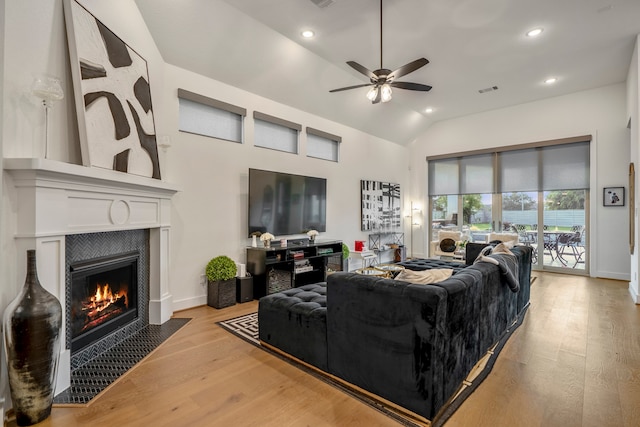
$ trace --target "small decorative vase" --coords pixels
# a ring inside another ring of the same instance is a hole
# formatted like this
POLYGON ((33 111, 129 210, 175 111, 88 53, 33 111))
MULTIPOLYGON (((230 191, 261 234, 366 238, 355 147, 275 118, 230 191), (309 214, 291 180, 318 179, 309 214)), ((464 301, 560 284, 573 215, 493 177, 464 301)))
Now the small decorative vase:
POLYGON ((37 276, 35 250, 27 250, 27 271, 25 283, 20 293, 9 305, 4 314, 4 334, 9 383, 13 407, 16 414, 16 421, 19 426, 29 426, 40 422, 49 417, 53 401, 60 347, 60 336, 62 320, 62 308, 57 298, 41 286, 37 276))
POLYGON ((315 240, 315 236, 310 236, 309 239, 312 244, 315 240))
POLYGON ((270 248, 271 244, 271 241, 269 240, 264 240, 263 243, 265 248, 270 248))
POLYGON ((252 238, 252 247, 257 247, 257 239, 256 235, 253 235, 252 238))

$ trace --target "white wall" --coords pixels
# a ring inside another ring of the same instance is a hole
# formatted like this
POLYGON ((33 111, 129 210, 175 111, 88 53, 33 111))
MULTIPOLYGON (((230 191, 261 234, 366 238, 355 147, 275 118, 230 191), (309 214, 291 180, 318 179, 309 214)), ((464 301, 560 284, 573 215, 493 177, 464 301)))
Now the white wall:
MULTIPOLYGON (((614 85, 591 90, 435 123, 431 128, 410 145, 411 155, 411 182, 412 194, 421 199, 423 206, 427 206, 427 169, 426 156, 547 140, 589 134, 593 136, 591 155, 591 216, 590 241, 591 257, 590 270, 592 276, 629 280, 630 271, 628 245, 628 230, 627 209, 602 208, 602 187, 607 186, 627 186, 627 173, 629 161, 629 132, 626 128, 626 115, 625 84, 614 85)), ((417 245, 426 254, 425 238, 417 245)), ((423 228, 420 238, 426 236, 423 228)))
MULTIPOLYGON (((1 283, 7 283, 12 278, 6 267, 6 242, 4 230, 5 229, 4 201, 4 197, 0 197, 0 279, 1 283)), ((5 379, 0 380, 0 419, 4 420, 5 410, 5 389, 6 391, 5 379)), ((4 55, 4 43, 0 43, 0 82, 4 81, 5 56, 4 55)), ((5 15, 4 0, 0 4, 0 34, 4 34, 5 30, 5 15)), ((0 98, 0 130, 4 129, 4 103, 0 98)), ((0 307, 4 308, 9 301, 3 297, 4 292, 0 290, 0 307)), ((4 350, 0 354, 0 366, 2 367, 6 366, 4 355, 4 350)), ((0 189, 4 187, 3 173, 0 173, 0 189)), ((5 369, 0 368, 0 378, 6 378, 5 369)), ((0 160, 3 156, 3 148, 0 142, 0 160)))
POLYGON ((176 309, 204 303, 204 288, 199 285, 199 277, 209 259, 223 253, 237 261, 245 262, 245 248, 249 243, 247 221, 248 168, 257 168, 327 178, 328 205, 327 212, 327 230, 319 238, 344 240, 353 250, 354 240, 367 239, 367 234, 360 231, 360 179, 377 180, 400 183, 402 189, 408 181, 408 150, 395 144, 370 136, 358 131, 269 100, 167 64, 165 72, 165 98, 166 114, 160 118, 170 130, 168 134, 171 146, 160 158, 165 180, 179 184, 183 190, 174 197, 171 282, 181 284, 172 290, 176 309), (178 127, 178 87, 248 109, 245 124, 245 144, 240 144, 177 131, 178 127), (340 163, 335 163, 306 157, 306 139, 304 128, 300 135, 300 154, 295 155, 253 146, 253 111, 258 111, 341 136, 343 141, 340 147, 340 163))
MULTIPOLYGON (((319 238, 342 239, 352 248, 354 240, 366 239, 367 234, 360 231, 360 179, 395 182, 404 187, 408 181, 408 150, 395 144, 166 64, 153 41, 133 0, 80 0, 84 6, 147 61, 149 72, 157 136, 172 147, 160 152, 162 180, 176 184, 181 190, 175 198, 172 217, 170 290, 174 298, 174 310, 206 303, 206 289, 200 285, 200 277, 209 258, 225 253, 237 261, 244 262, 244 248, 247 244, 247 174, 250 167, 268 169, 328 178, 327 232, 319 238), (177 87, 248 108, 249 112, 246 121, 246 143, 242 145, 178 132, 177 87), (305 135, 301 133, 300 156, 253 147, 253 109, 342 136, 339 164, 305 157, 305 135)), ((4 41, 3 119, 2 142, 5 157, 42 157, 44 150, 44 115, 39 101, 30 95, 29 90, 35 75, 47 74, 61 78, 66 95, 64 100, 53 107, 50 115, 49 158, 80 165, 81 159, 63 14, 63 1, 16 0, 2 2, 7 21, 4 41)), ((1 244, 6 251, 4 279, 13 286, 1 288, 0 310, 12 299, 24 278, 16 277, 15 267, 17 256, 13 238, 16 228, 13 183, 8 175, 3 173, 1 244)))
POLYGON ((640 36, 637 37, 631 61, 627 78, 627 121, 630 125, 630 156, 631 162, 634 162, 636 178, 635 181, 635 201, 634 222, 635 226, 634 241, 635 245, 634 252, 631 256, 631 269, 629 291, 636 304, 640 304, 640 295, 638 279, 638 275, 640 259, 638 252, 640 247, 638 239, 640 235, 637 206, 640 201, 638 198, 639 191, 638 186, 638 177, 640 174, 640 133, 638 127, 640 123, 640 78, 639 74, 640 64, 640 36))

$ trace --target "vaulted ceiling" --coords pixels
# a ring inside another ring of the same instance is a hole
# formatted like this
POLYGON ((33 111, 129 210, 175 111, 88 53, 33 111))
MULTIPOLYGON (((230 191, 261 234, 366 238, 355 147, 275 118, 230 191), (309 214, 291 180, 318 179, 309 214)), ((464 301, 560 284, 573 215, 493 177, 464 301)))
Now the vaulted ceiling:
POLYGON ((174 0, 135 0, 165 61, 239 88, 400 144, 407 144, 429 127, 433 122, 621 82, 626 79, 636 37, 640 32, 640 0, 383 0, 383 66, 392 70, 421 57, 428 58, 429 64, 398 80, 433 85, 431 92, 418 92, 396 89, 390 102, 373 105, 365 98, 368 87, 329 94, 330 89, 366 83, 368 79, 347 65, 345 61, 355 61, 371 70, 380 68, 380 20, 378 0, 174 0), (525 32, 538 27, 543 28, 542 34, 535 38, 526 37, 525 32), (300 33, 307 29, 314 31, 316 36, 306 40, 300 33), (558 79, 554 84, 543 83, 549 76, 558 79), (480 93, 483 89, 495 87, 499 89, 480 93), (316 4, 331 3, 324 8, 316 4))

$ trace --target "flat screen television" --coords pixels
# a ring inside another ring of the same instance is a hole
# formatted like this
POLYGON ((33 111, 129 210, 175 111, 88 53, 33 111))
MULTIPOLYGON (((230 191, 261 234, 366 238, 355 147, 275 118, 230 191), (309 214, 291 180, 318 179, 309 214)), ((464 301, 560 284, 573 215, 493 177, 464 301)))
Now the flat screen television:
POLYGON ((314 229, 320 232, 326 231, 326 179, 257 169, 249 169, 248 210, 248 225, 249 235, 256 231, 269 232, 277 236, 299 234, 314 229))

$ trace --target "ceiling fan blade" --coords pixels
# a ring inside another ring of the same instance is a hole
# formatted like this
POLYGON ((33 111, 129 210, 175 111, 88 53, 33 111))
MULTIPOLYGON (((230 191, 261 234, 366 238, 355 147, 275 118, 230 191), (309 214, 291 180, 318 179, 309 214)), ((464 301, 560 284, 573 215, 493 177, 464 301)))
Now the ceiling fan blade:
POLYGON ((424 58, 420 58, 403 66, 392 72, 387 76, 387 80, 390 80, 398 78, 408 74, 428 64, 430 62, 424 58))
POLYGON ((357 71, 373 80, 377 80, 378 76, 376 76, 373 72, 369 70, 365 67, 359 64, 354 61, 348 61, 347 64, 357 71))
POLYGON ((391 81, 390 86, 401 89, 413 90, 418 91, 428 91, 432 89, 432 86, 417 83, 403 82, 392 82, 391 81))
POLYGON ((373 83, 369 83, 367 84, 363 84, 346 87, 330 90, 331 93, 336 92, 342 91, 359 88, 370 86, 373 86, 373 83))

